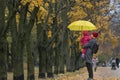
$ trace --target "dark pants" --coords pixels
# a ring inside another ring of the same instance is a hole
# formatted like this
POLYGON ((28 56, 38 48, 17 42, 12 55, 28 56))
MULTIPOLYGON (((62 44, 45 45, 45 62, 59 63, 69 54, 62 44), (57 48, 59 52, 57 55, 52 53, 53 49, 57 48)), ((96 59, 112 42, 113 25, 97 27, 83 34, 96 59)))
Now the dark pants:
POLYGON ((92 64, 90 63, 86 63, 87 70, 89 75, 90 76, 88 77, 93 79, 93 71, 92 64))
POLYGON ((116 62, 117 67, 119 68, 119 62, 116 62))

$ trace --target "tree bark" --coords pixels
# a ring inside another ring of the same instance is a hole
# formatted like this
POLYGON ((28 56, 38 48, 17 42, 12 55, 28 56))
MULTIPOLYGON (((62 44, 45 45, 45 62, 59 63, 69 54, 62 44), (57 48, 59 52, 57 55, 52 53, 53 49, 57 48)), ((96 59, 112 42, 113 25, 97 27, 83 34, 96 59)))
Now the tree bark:
POLYGON ((25 28, 26 34, 25 32, 26 37, 25 35, 26 41, 27 55, 28 71, 28 75, 27 80, 35 80, 34 69, 34 57, 32 49, 32 45, 31 40, 32 42, 31 36, 31 32, 35 22, 36 16, 38 12, 38 7, 35 7, 33 11, 31 13, 30 20, 26 27, 27 27, 29 28, 25 28))
POLYGON ((27 80, 35 80, 34 71, 34 57, 32 51, 32 47, 31 43, 32 39, 30 35, 28 37, 27 35, 26 44, 27 54, 27 58, 28 68, 27 66, 28 73, 27 80))
POLYGON ((48 78, 53 77, 53 73, 54 75, 53 70, 54 58, 54 54, 52 46, 48 49, 47 50, 47 66, 46 64, 47 68, 47 77, 50 77, 48 78))
MULTIPOLYGON (((59 73, 60 69, 60 58, 59 53, 60 55, 59 48, 60 48, 59 45, 60 45, 59 42, 59 35, 58 33, 54 40, 54 46, 55 44, 54 49, 55 54, 54 58, 55 62, 54 60, 54 73, 57 74, 59 73)), ((53 18, 53 22, 52 27, 53 25, 52 33, 53 31, 52 35, 56 34, 56 32, 58 28, 58 13, 57 15, 58 5, 57 0, 56 0, 54 8, 55 10, 55 17, 53 18)))
POLYGON ((45 78, 46 76, 46 70, 47 72, 46 67, 46 59, 47 55, 46 46, 47 40, 46 42, 47 38, 46 31, 42 29, 45 27, 43 24, 39 24, 37 27, 38 32, 37 30, 38 34, 37 36, 39 37, 37 37, 38 43, 39 59, 39 76, 37 77, 41 78, 45 78))
POLYGON ((7 46, 6 37, 2 37, 0 40, 0 46, 1 44, 0 49, 0 69, 1 67, 0 72, 0 80, 7 80, 7 59, 6 61, 7 55, 7 48, 6 50, 7 46))
MULTIPOLYGON (((61 35, 61 39, 60 39, 61 40, 61 47, 60 47, 60 58, 62 59, 60 61, 61 61, 61 65, 60 65, 60 72, 64 73, 65 72, 65 67, 67 63, 66 62, 67 61, 68 62, 67 60, 67 58, 69 58, 69 56, 66 55, 69 55, 69 53, 68 53, 68 34, 67 34, 67 21, 68 21, 67 12, 68 10, 67 10, 67 7, 60 12, 63 12, 61 13, 61 18, 62 18, 62 26, 63 26, 61 34, 63 34, 61 35)), ((61 1, 61 7, 67 6, 68 4, 66 0, 61 1)), ((69 64, 69 63, 68 63, 69 64)))
POLYGON ((24 38, 23 40, 24 36, 24 32, 23 34, 24 29, 23 28, 25 25, 26 15, 26 11, 25 13, 24 8, 26 7, 21 5, 21 9, 22 8, 20 12, 20 14, 19 25, 16 25, 19 23, 16 23, 16 10, 18 10, 19 2, 18 0, 18 4, 16 0, 16 2, 9 1, 9 7, 8 5, 9 12, 9 16, 11 20, 10 19, 8 26, 9 24, 12 38, 12 49, 11 51, 13 55, 12 54, 13 62, 13 69, 14 67, 13 75, 13 77, 14 75, 13 80, 24 80, 23 64, 23 60, 24 46, 24 38))
POLYGON ((4 33, 6 31, 6 28, 5 28, 6 26, 5 26, 5 8, 6 8, 6 3, 8 2, 6 0, 0 0, 0 80, 7 80, 7 42, 6 42, 6 33, 4 33), (3 33, 4 33, 4 34, 3 33))
POLYGON ((75 54, 76 50, 75 49, 75 45, 72 45, 70 51, 71 49, 70 53, 71 51, 70 63, 70 67, 71 65, 70 70, 71 71, 75 71, 75 62, 76 58, 75 60, 75 54))

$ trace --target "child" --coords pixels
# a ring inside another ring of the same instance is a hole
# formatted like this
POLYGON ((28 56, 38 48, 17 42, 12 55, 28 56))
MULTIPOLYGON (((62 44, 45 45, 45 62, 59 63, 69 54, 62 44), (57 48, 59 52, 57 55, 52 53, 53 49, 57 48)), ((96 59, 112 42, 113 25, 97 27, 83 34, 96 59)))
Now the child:
POLYGON ((94 71, 96 72, 98 61, 98 60, 97 56, 94 56, 92 60, 93 64, 94 71))
MULTIPOLYGON (((88 41, 92 40, 91 39, 91 36, 90 36, 88 31, 83 31, 83 36, 80 40, 80 41, 83 47, 88 41)), ((83 59, 86 52, 86 49, 84 49, 86 48, 82 49, 82 57, 83 59)))

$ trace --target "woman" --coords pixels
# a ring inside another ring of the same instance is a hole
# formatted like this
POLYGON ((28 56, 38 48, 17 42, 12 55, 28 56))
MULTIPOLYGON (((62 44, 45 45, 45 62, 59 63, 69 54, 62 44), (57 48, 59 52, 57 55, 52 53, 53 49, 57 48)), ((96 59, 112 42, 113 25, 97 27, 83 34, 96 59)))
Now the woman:
POLYGON ((93 80, 93 74, 92 61, 93 54, 96 54, 94 53, 93 53, 92 49, 95 43, 96 45, 97 41, 96 38, 98 37, 98 33, 97 32, 93 32, 91 36, 92 39, 86 44, 82 47, 85 48, 87 48, 87 50, 85 54, 85 58, 87 70, 89 75, 87 76, 89 76, 88 80, 93 80))

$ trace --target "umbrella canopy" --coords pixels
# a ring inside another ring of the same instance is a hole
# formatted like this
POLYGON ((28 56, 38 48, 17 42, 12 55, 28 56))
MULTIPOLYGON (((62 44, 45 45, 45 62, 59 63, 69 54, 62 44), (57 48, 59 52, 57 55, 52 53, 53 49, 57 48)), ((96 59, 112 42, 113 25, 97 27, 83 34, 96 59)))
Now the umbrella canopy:
POLYGON ((97 29, 95 25, 92 23, 88 21, 82 20, 78 20, 80 21, 75 21, 68 25, 68 28, 73 31, 78 31, 91 30, 96 30, 97 29))

